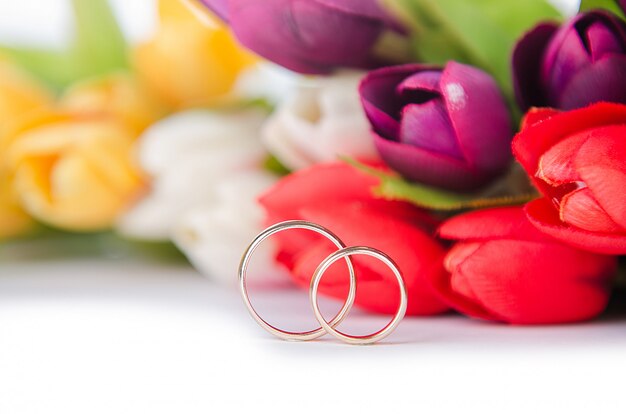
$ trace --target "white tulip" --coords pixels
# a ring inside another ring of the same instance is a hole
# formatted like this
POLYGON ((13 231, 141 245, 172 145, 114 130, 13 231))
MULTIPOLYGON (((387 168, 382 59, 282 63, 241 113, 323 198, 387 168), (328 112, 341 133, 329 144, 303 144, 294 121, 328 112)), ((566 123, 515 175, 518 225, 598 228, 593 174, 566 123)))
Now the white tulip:
MULTIPOLYGON (((234 284, 237 279, 236 271, 244 249, 262 229, 264 214, 263 210, 256 200, 258 195, 276 182, 277 177, 262 171, 248 171, 232 175, 218 183, 215 188, 215 200, 210 204, 198 206, 184 215, 173 231, 173 240, 187 256, 197 269, 214 280, 228 284, 234 284)), ((255 252, 254 259, 249 269, 249 277, 252 282, 267 283, 290 280, 285 275, 285 270, 274 262, 275 247, 270 239, 263 243, 255 252)))
POLYGON ((148 195, 120 218, 117 228, 124 235, 135 238, 151 240, 169 240, 173 228, 184 213, 200 205, 210 205, 217 199, 216 190, 220 182, 236 172, 259 168, 266 155, 258 136, 258 131, 264 119, 264 113, 255 110, 233 113, 192 110, 176 114, 151 126, 139 140, 138 156, 141 167, 152 177, 152 188, 148 195))
POLYGON ((369 124, 362 109, 358 92, 358 85, 363 74, 358 72, 345 72, 329 77, 322 77, 311 79, 300 84, 292 96, 283 101, 263 126, 262 137, 266 146, 284 165, 293 170, 305 168, 313 164, 336 160, 340 156, 346 156, 368 160, 377 160, 378 156, 373 144, 369 124))

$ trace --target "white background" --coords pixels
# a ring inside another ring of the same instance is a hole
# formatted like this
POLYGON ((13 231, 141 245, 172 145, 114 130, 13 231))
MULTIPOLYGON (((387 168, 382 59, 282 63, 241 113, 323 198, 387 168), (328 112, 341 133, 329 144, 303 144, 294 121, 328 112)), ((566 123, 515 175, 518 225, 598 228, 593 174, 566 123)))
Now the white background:
MULTIPOLYGON (((350 413, 358 409, 394 413, 478 412, 521 413, 542 412, 625 413, 624 381, 626 377, 626 316, 613 313, 592 324, 548 327, 513 327, 477 322, 457 316, 405 320, 395 334, 379 345, 352 348, 328 339, 310 343, 285 343, 269 336, 250 319, 234 290, 216 286, 187 266, 133 259, 116 254, 101 258, 87 254, 78 259, 52 255, 36 261, 30 260, 51 246, 35 245, 1 252, 4 261, 0 266, 0 414, 45 413, 217 413, 270 407, 280 412, 319 412, 341 408, 350 413)), ((0 41, 60 45, 67 37, 67 8, 62 0, 0 0, 0 41)), ((310 327, 312 319, 302 292, 288 291, 254 291, 254 302, 273 322, 310 327)), ((114 2, 132 39, 143 38, 151 29, 155 10, 150 0, 119 0, 114 2)), ((385 322, 379 317, 354 314, 347 325, 353 329, 376 329, 385 322)))

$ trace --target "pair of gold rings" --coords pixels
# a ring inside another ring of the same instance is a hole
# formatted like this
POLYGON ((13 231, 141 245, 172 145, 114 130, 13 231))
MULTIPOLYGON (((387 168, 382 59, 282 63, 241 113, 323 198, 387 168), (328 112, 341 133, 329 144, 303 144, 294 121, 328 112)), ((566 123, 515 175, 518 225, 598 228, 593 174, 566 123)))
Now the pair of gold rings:
POLYGON ((328 333, 349 344, 370 344, 381 340, 391 334, 406 314, 407 304, 407 295, 406 286, 401 271, 392 259, 384 253, 371 247, 363 246, 347 247, 342 240, 329 230, 324 227, 314 223, 306 221, 295 220, 278 223, 266 229, 255 238, 245 251, 242 257, 238 272, 239 285, 242 297, 252 317, 266 330, 281 339, 295 341, 306 341, 316 339, 328 333), (309 297, 315 317, 321 326, 315 330, 300 332, 291 332, 280 329, 268 323, 259 315, 251 304, 246 285, 246 276, 249 262, 256 248, 266 239, 279 232, 291 229, 303 229, 312 231, 324 236, 332 242, 338 249, 323 260, 314 272, 309 289, 309 297), (391 321, 379 331, 365 336, 355 336, 343 333, 335 329, 345 318, 353 306, 356 295, 357 280, 353 264, 350 256, 359 254, 373 257, 381 261, 391 269, 397 280, 400 292, 400 300, 396 313, 391 321), (341 309, 330 321, 326 321, 320 310, 318 302, 318 287, 325 272, 334 262, 345 258, 349 271, 350 286, 347 297, 341 309))

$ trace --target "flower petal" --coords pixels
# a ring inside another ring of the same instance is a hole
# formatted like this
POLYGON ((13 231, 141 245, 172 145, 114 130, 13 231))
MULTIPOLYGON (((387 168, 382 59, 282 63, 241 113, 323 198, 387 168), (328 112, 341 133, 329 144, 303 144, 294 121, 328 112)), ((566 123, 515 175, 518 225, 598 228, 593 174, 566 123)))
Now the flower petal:
POLYGON ((545 106, 547 102, 542 90, 540 79, 540 67, 543 54, 550 40, 558 29, 558 25, 551 23, 541 23, 523 36, 518 42, 514 50, 512 60, 514 87, 517 101, 523 111, 533 106, 545 106))
POLYGON ((546 237, 530 224, 523 209, 519 207, 508 207, 504 208, 498 208, 479 210, 456 216, 448 220, 441 225, 438 231, 439 235, 446 239, 471 241, 501 239, 510 239, 534 241, 545 241, 546 237))
POLYGON ((626 103, 626 59, 626 55, 609 55, 581 69, 572 77, 564 88, 560 90, 561 92, 555 105, 566 110, 584 107, 589 104, 602 101, 620 103, 626 103))
POLYGON ((229 18, 232 28, 242 44, 262 56, 292 70, 303 73, 327 73, 336 66, 367 67, 372 66, 371 49, 387 25, 382 21, 342 11, 316 1, 296 2, 281 0, 266 0, 262 2, 251 2, 247 0, 229 0, 229 18), (259 31, 260 26, 265 30, 259 31))
MULTIPOLYGON (((468 311, 480 311, 471 316, 485 317, 484 313, 488 313, 487 318, 518 324, 537 324, 574 322, 592 318, 604 310, 608 301, 610 282, 616 270, 616 261, 614 257, 596 255, 551 242, 546 243, 512 240, 498 240, 483 242, 479 248, 474 248, 470 255, 466 255, 460 264, 452 270, 450 288, 455 291, 455 299, 462 296, 483 308, 484 312, 475 306, 468 311)), ((453 255, 462 247, 457 246, 448 254, 453 255)))
POLYGON ((468 191, 480 187, 490 180, 491 176, 472 169, 460 160, 442 154, 438 154, 415 147, 391 141, 374 134, 374 142, 382 159, 407 178, 416 181, 453 190, 468 191))
MULTIPOLYGON (((313 206, 304 210, 303 215, 306 219, 330 228, 348 245, 367 245, 385 252, 390 255, 402 270, 409 296, 407 315, 427 315, 441 313, 448 308, 435 297, 427 281, 431 274, 443 272, 442 259, 445 251, 435 240, 409 221, 398 219, 385 208, 377 208, 361 203, 337 203, 330 208, 326 205, 313 206)), ((397 309, 399 298, 398 285, 391 272, 382 263, 355 255, 353 259, 358 268, 358 283, 356 304, 364 309, 392 315, 397 309)), ((335 286, 329 286, 322 280, 320 291, 343 299, 348 282, 345 265, 329 268, 328 283, 334 282, 335 286)), ((298 277, 308 283, 316 267, 325 256, 315 258, 307 257, 306 263, 298 263, 298 277)), ((418 214, 414 219, 420 219, 421 211, 413 209, 418 214)), ((329 251, 319 251, 323 255, 328 255, 329 251)))
POLYGON ((581 180, 579 173, 575 169, 574 162, 577 154, 581 147, 590 137, 589 131, 583 131, 583 132, 575 134, 556 144, 541 156, 536 174, 536 177, 555 187, 563 184, 576 182, 581 180))
POLYGON ((441 99, 434 99, 422 104, 410 104, 404 107, 400 132, 400 142, 427 151, 431 151, 463 161, 463 155, 460 151, 456 137, 445 108, 441 99))
POLYGON ((575 28, 580 24, 580 20, 590 19, 584 13, 573 19, 566 25, 562 26, 548 46, 543 63, 541 73, 542 85, 547 91, 548 102, 549 106, 557 106, 554 98, 559 94, 577 72, 587 66, 591 63, 591 58, 581 37, 580 32, 575 28))
POLYGON ((560 205, 560 216, 562 221, 570 225, 593 232, 598 232, 609 233, 623 231, 624 229, 614 222, 602 207, 598 204, 589 188, 581 188, 564 196, 560 205))
POLYGON ((451 122, 456 134, 460 150, 463 154, 466 161, 473 169, 483 171, 489 175, 502 171, 510 162, 512 157, 510 145, 513 135, 510 119, 506 104, 495 81, 486 73, 473 67, 450 61, 445 67, 441 80, 441 89, 451 122))
POLYGON ((588 186, 593 198, 597 200, 602 209, 622 228, 622 232, 626 233, 626 194, 624 190, 626 183, 626 133, 626 125, 615 125, 594 130, 593 135, 584 145, 575 161, 576 167, 584 181, 588 186))
POLYGON ((522 165, 539 190, 544 193, 551 188, 546 183, 536 179, 535 174, 538 169, 540 158, 547 150, 562 140, 583 130, 591 129, 614 124, 621 124, 626 122, 626 106, 622 105, 606 103, 598 103, 583 109, 560 113, 533 125, 529 125, 516 136, 513 141, 513 151, 517 159, 522 165))
POLYGON ((538 199, 526 205, 525 210, 532 224, 542 232, 557 239, 563 243, 583 250, 610 255, 619 255, 626 254, 626 234, 617 234, 590 232, 579 228, 567 225, 561 221, 557 211, 551 203, 545 199, 538 199))

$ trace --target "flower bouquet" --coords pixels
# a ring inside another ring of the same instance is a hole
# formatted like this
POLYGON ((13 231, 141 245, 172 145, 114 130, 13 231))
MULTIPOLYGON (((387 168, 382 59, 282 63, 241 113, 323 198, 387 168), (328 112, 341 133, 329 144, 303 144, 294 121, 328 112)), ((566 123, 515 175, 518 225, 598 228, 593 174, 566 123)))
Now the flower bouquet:
MULTIPOLYGON (((612 291, 620 285, 619 256, 626 253, 626 0, 583 0, 578 11, 565 14, 546 0, 515 2, 496 0, 159 0, 159 24, 153 36, 140 44, 127 44, 105 0, 72 0, 76 18, 75 40, 63 51, 1 47, 0 69, 0 235, 7 245, 29 238, 80 232, 87 241, 115 238, 114 244, 173 243, 199 270, 211 278, 233 284, 238 260, 247 243, 265 226, 291 219, 309 220, 329 228, 348 244, 371 246, 389 254, 403 270, 408 296, 407 315, 433 315, 453 310, 478 319, 516 324, 572 323, 598 317, 605 309, 612 291)), ((253 269, 262 279, 290 279, 300 286, 308 286, 316 266, 333 251, 333 246, 313 234, 277 234, 253 269)), ((371 312, 394 314, 399 298, 396 281, 383 265, 354 258, 359 285, 354 305, 371 312)), ((320 293, 343 300, 348 284, 345 268, 332 266, 319 286, 320 293)))

